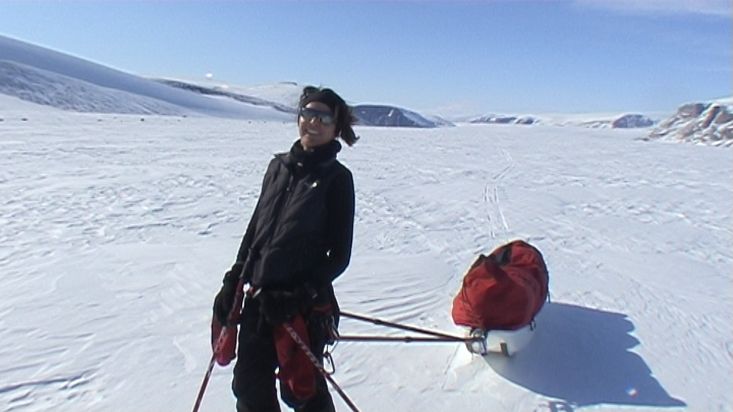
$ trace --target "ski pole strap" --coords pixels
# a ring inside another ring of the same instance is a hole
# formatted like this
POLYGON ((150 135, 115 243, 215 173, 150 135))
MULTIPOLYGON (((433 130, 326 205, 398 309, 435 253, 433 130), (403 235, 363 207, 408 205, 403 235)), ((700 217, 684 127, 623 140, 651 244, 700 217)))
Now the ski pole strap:
MULTIPOLYGON (((340 335, 337 339, 341 341, 364 342, 404 342, 409 343, 413 342, 424 343, 446 343, 444 342, 453 343, 458 342, 458 340, 452 337, 450 338, 416 336, 386 336, 364 335, 340 335)), ((472 342, 480 339, 473 337, 468 337, 464 338, 461 338, 459 342, 472 342)))
POLYGON ((377 318, 369 317, 344 311, 340 311, 340 315, 345 317, 372 323, 379 325, 415 332, 451 340, 455 342, 465 342, 467 338, 448 334, 442 332, 429 330, 412 326, 397 323, 383 320, 377 318))
POLYGON ((284 323, 283 325, 285 329, 294 341, 306 355, 316 368, 332 386, 338 393, 353 412, 360 412, 356 406, 330 375, 326 372, 324 368, 309 348, 298 335, 289 323, 284 323))

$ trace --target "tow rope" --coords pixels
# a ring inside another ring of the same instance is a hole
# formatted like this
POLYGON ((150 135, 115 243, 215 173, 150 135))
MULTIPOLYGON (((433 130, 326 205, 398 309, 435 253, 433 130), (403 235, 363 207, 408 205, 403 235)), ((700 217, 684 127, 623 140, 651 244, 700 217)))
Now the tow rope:
POLYGON ((456 342, 468 344, 483 340, 484 336, 469 336, 465 337, 453 335, 438 331, 431 330, 384 320, 376 318, 344 311, 340 311, 341 316, 374 324, 428 335, 430 337, 420 336, 386 336, 364 335, 338 335, 336 340, 345 341, 394 342, 392 341, 415 342, 427 342, 431 343, 440 342, 456 342))

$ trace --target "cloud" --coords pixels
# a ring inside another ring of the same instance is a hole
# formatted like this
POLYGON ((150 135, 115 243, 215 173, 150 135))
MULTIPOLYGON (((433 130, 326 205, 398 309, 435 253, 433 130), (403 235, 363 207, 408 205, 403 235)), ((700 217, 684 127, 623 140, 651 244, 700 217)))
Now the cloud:
POLYGON ((729 0, 575 0, 575 4, 584 7, 591 7, 607 9, 637 14, 694 14, 730 18, 733 12, 732 2, 729 0))

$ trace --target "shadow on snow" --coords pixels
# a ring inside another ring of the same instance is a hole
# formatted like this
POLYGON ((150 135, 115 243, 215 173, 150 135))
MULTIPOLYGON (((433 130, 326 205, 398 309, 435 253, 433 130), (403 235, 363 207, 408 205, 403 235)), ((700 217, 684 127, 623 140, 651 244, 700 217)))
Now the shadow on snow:
POLYGON ((641 357, 630 350, 640 342, 630 334, 635 328, 626 315, 560 303, 548 303, 537 317, 537 326, 534 337, 527 347, 509 359, 499 356, 488 356, 483 359, 501 376, 536 393, 564 401, 551 403, 550 409, 556 411, 572 411, 574 407, 604 404, 667 407, 685 407, 686 403, 670 396, 656 379, 652 376, 652 372, 641 357))

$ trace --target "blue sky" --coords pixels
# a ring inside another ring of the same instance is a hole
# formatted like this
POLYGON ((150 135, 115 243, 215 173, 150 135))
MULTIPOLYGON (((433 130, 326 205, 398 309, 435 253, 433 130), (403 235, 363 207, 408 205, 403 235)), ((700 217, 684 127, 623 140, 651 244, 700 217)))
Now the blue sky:
POLYGON ((288 81, 332 87, 350 102, 390 103, 420 111, 447 114, 583 112, 671 111, 683 103, 733 95, 733 61, 731 4, 729 0, 639 0, 509 1, 400 1, 342 2, 286 1, 257 2, 247 1, 5 1, 0 2, 0 34, 37 44, 140 75, 202 79, 211 72, 215 80, 238 85, 254 85, 288 81))

